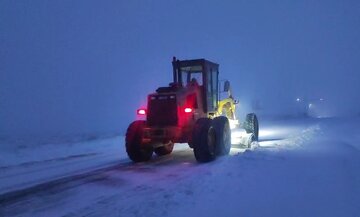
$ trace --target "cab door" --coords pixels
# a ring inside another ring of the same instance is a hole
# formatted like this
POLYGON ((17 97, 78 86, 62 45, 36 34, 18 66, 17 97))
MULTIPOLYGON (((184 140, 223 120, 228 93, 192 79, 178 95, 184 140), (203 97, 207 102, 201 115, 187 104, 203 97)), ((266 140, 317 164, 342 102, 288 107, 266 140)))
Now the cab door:
POLYGON ((206 96, 207 111, 208 113, 212 113, 216 111, 217 106, 218 102, 218 67, 209 65, 206 68, 206 92, 207 98, 206 96))

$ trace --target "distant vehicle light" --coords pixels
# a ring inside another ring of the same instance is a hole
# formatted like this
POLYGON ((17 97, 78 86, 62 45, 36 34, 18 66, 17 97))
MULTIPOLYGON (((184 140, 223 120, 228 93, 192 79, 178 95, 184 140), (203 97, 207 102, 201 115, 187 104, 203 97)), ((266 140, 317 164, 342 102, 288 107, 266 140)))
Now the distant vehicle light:
POLYGON ((138 109, 137 112, 138 115, 146 115, 146 110, 144 109, 138 109))
POLYGON ((191 113, 193 111, 192 108, 186 108, 184 109, 185 113, 191 113))

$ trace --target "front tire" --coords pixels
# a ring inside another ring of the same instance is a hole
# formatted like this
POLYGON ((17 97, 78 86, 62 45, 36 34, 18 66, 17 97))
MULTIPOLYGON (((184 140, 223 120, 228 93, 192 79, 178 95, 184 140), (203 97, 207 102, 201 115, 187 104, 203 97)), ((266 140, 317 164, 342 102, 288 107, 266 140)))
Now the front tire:
POLYGON ((246 147, 249 149, 255 148, 253 146, 254 141, 255 142, 256 142, 255 138, 255 134, 251 133, 253 134, 250 134, 250 135, 246 142, 246 147))
POLYGON ((196 123, 194 127, 192 142, 194 147, 193 148, 195 157, 198 162, 209 162, 215 160, 216 156, 216 132, 211 119, 205 118, 200 118, 196 123))
POLYGON ((246 131, 246 133, 253 133, 254 135, 254 141, 258 141, 259 133, 259 126, 257 116, 253 113, 249 113, 251 114, 247 114, 246 119, 244 125, 244 127, 246 131))
POLYGON ((217 155, 228 155, 230 151, 231 147, 231 134, 229 122, 228 118, 224 116, 220 116, 213 119, 213 123, 216 133, 216 143, 217 147, 216 149, 217 155))
POLYGON ((153 148, 150 146, 146 147, 142 144, 143 130, 144 126, 145 128, 145 121, 133 121, 129 126, 126 133, 125 146, 126 144, 126 151, 130 159, 135 162, 140 162, 147 161, 151 159, 153 152, 153 148))

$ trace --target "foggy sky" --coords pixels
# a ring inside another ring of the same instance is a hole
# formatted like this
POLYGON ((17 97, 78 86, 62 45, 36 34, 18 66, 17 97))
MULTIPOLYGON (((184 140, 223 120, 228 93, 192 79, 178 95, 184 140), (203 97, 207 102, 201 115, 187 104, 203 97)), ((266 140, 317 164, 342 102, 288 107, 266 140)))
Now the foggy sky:
POLYGON ((135 110, 146 103, 146 95, 160 86, 166 86, 172 78, 171 58, 176 55, 179 59, 205 58, 220 64, 220 77, 230 79, 236 96, 243 107, 250 108, 251 102, 258 101, 264 113, 292 113, 296 98, 309 99, 324 98, 337 113, 356 114, 360 113, 360 1, 317 1, 173 1, 169 0, 95 1, 79 1, 1 0, 0 5, 0 136, 30 136, 117 132, 123 133, 127 126, 135 117, 135 110))

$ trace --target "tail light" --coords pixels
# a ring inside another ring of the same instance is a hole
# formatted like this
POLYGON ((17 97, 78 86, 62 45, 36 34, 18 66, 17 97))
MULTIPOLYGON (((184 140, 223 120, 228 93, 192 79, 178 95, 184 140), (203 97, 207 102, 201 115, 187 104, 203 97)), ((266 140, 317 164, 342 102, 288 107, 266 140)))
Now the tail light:
POLYGON ((186 107, 184 110, 185 113, 190 113, 194 110, 192 108, 186 107))
POLYGON ((146 109, 138 109, 137 112, 138 115, 146 115, 146 109))

